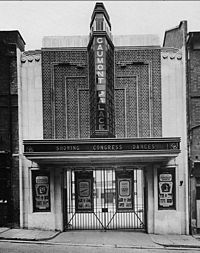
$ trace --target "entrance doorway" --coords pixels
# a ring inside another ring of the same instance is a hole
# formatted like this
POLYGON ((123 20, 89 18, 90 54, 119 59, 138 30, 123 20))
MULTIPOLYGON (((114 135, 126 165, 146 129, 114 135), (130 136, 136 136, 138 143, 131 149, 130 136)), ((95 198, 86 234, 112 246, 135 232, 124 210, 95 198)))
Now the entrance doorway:
POLYGON ((144 193, 144 175, 143 170, 132 168, 87 168, 81 169, 75 168, 66 170, 64 178, 64 216, 65 230, 106 230, 129 229, 145 230, 145 216, 144 193))

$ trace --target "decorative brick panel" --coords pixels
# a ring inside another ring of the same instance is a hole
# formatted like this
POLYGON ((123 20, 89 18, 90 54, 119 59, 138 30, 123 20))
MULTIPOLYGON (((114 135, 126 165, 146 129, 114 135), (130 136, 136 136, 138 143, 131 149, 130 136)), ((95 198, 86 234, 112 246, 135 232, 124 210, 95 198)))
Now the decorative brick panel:
POLYGON ((151 99, 150 96, 150 92, 151 84, 149 78, 149 65, 144 65, 144 66, 140 68, 140 74, 138 84, 138 107, 139 127, 139 137, 150 137, 151 135, 151 127, 150 108, 151 99))
POLYGON ((115 112, 117 113, 115 119, 115 128, 116 136, 117 138, 121 138, 125 137, 126 128, 125 127, 125 89, 115 89, 115 99, 114 97, 115 103, 115 112))
MULTIPOLYGON (((87 50, 75 50, 54 51, 42 51, 43 93, 43 112, 44 138, 57 138, 61 139, 70 138, 78 138, 82 136, 80 128, 79 120, 81 121, 79 113, 79 89, 88 89, 87 50)), ((88 111, 83 112, 84 109, 87 110, 87 104, 89 107, 89 97, 85 104, 81 109, 81 113, 87 115, 88 111)), ((86 117, 85 125, 89 125, 89 119, 86 117)), ((84 136, 88 136, 90 132, 82 134, 84 136)), ((88 131, 87 127, 83 128, 88 131)))
POLYGON ((52 80, 51 71, 51 62, 54 62, 54 58, 51 57, 55 55, 50 52, 42 51, 42 74, 43 94, 43 124, 44 134, 44 138, 53 138, 53 121, 52 102, 52 91, 51 78, 52 80))
POLYGON ((90 136, 90 112, 89 101, 89 91, 87 90, 79 90, 79 116, 80 122, 79 120, 80 132, 80 138, 89 138, 90 136))
MULTIPOLYGON (((126 89, 126 102, 125 109, 126 111, 124 120, 127 124, 126 129, 122 130, 122 128, 116 128, 116 136, 137 137, 160 137, 162 133, 162 120, 161 97, 161 68, 160 49, 121 49, 117 48, 115 52, 115 89, 126 89), (124 133, 119 133, 119 131, 124 131, 124 133)), ((121 118, 120 108, 116 104, 117 99, 115 102, 115 107, 116 109, 115 114, 116 120, 115 118, 116 126, 118 123, 118 117, 121 118)))
MULTIPOLYGON (((160 61, 160 49, 121 49, 117 48, 115 52, 115 125, 117 137, 160 137, 162 132, 161 97, 161 84, 160 61)), ((43 72, 43 90, 44 122, 44 138, 89 138, 90 132, 90 120, 88 81, 87 51, 74 50, 70 51, 43 51, 42 56, 43 62, 42 66, 43 72)))
MULTIPOLYGON (((85 79, 87 78, 82 77, 79 78, 66 78, 66 92, 67 122, 67 137, 70 138, 79 138, 80 129, 81 125, 79 123, 80 121, 83 122, 83 117, 84 113, 86 115, 85 122, 84 126, 81 126, 86 129, 85 124, 89 126, 89 119, 88 115, 89 111, 89 96, 85 97, 85 100, 79 101, 79 90, 82 89, 86 88, 85 85, 85 79), (83 101, 86 103, 82 106, 83 101), (81 110, 81 114, 80 116, 80 112, 81 110), (88 108, 88 111, 84 111, 87 110, 88 108)), ((86 132, 85 135, 89 135, 89 130, 87 134, 86 132)))

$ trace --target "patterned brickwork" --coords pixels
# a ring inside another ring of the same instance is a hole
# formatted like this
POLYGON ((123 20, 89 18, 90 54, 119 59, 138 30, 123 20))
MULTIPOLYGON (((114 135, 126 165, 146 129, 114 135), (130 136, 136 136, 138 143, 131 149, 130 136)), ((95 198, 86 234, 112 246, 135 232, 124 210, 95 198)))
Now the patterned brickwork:
POLYGON ((115 89, 115 112, 117 112, 117 117, 115 119, 115 128, 116 136, 117 138, 121 138, 125 137, 125 130, 126 132, 125 123, 125 89, 115 89))
MULTIPOLYGON (((161 136, 162 130, 161 100, 161 92, 160 53, 160 49, 123 50, 117 49, 115 53, 115 89, 126 89, 126 103, 125 108, 126 112, 123 119, 125 125, 127 122, 126 131, 121 127, 116 127, 116 136, 139 137, 156 137, 161 136)), ((121 122, 122 114, 119 107, 116 104, 117 100, 115 98, 115 121, 116 126, 119 126, 119 117, 121 122)))
POLYGON ((90 119, 90 110, 88 100, 89 102, 89 91, 87 90, 79 90, 79 112, 80 118, 79 116, 80 122, 79 120, 80 132, 80 138, 89 138, 90 136, 90 123, 89 125, 90 119))
POLYGON ((66 119, 65 100, 65 83, 64 76, 65 78, 66 67, 64 66, 60 66, 56 65, 53 70, 53 74, 54 94, 54 109, 53 113, 55 118, 54 127, 55 125, 55 138, 61 138, 59 139, 66 138, 66 119))
POLYGON ((51 63, 55 61, 55 57, 53 53, 51 52, 42 51, 42 73, 43 93, 43 120, 44 138, 53 138, 54 134, 53 133, 53 120, 52 101, 52 92, 53 94, 51 80, 52 79, 51 72, 51 63))
POLYGON ((89 67, 89 84, 90 102, 90 133, 92 137, 95 133, 96 119, 96 107, 97 101, 95 85, 95 59, 94 50, 90 48, 89 53, 88 51, 89 64, 88 69, 89 67))
POLYGON ((200 80, 200 52, 197 50, 190 52, 190 58, 189 69, 190 73, 189 77, 190 77, 189 83, 190 83, 189 89, 190 95, 190 117, 191 127, 194 127, 200 124, 200 80))
MULTIPOLYGON (((115 125, 117 137, 160 137, 162 132, 161 97, 160 55, 160 49, 149 49, 127 50, 118 48, 115 52, 115 125)), ((87 51, 42 51, 43 63, 43 92, 44 114, 44 138, 89 138, 90 132, 90 125, 91 109, 89 105, 89 96, 87 72, 87 51)))
POLYGON ((85 78, 66 78, 66 96, 67 116, 67 137, 70 138, 79 138, 80 131, 80 127, 82 131, 81 131, 84 136, 88 136, 89 134, 89 130, 87 133, 83 133, 83 129, 88 130, 89 126, 89 111, 87 110, 89 107, 89 98, 87 95, 83 101, 83 96, 80 102, 79 99, 79 91, 81 95, 80 89, 84 89, 85 87, 85 78), (80 120, 83 125, 79 124, 80 120), (84 114, 86 116, 83 121, 84 114), (82 103, 85 102, 85 104, 82 103))
MULTIPOLYGON (((43 112, 44 138, 77 138, 80 136, 79 111, 79 89, 88 89, 87 70, 87 50, 73 50, 67 51, 63 51, 42 51, 43 93, 43 112)), ((89 121, 86 116, 84 129, 88 129, 89 121)), ((87 109, 88 102, 82 107, 87 109)), ((87 115, 88 111, 81 113, 87 115)), ((83 135, 85 136, 90 135, 85 133, 83 135)))
MULTIPOLYGON (((123 88, 121 87, 125 88, 126 100, 126 117, 123 121, 124 126, 125 125, 127 124, 127 137, 136 137, 137 135, 137 79, 136 77, 128 78, 124 78, 120 77, 122 78, 117 78, 118 83, 117 84, 118 87, 123 88)), ((120 135, 118 132, 117 135, 120 135)), ((117 113, 116 116, 118 117, 117 113)))
POLYGON ((71 78, 71 79, 66 78, 66 89, 67 115, 67 137, 70 138, 77 138, 78 136, 78 114, 77 93, 77 80, 71 78))
POLYGON ((162 104, 161 97, 161 61, 160 50, 154 50, 156 51, 152 51, 152 94, 151 92, 152 100, 151 107, 152 119, 151 117, 152 123, 152 137, 160 137, 162 134, 162 113, 161 102, 162 104))
POLYGON ((139 131, 139 136, 142 137, 147 137, 151 136, 151 128, 150 109, 149 107, 150 103, 150 88, 149 71, 149 67, 148 65, 144 65, 144 66, 140 68, 140 74, 139 78, 140 82, 138 82, 138 103, 139 131))

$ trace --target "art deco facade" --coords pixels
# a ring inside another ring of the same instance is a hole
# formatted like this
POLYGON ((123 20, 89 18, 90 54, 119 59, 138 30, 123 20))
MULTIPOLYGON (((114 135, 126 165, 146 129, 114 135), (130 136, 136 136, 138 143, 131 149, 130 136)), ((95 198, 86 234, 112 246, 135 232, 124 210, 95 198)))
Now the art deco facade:
POLYGON ((22 173, 20 179, 21 194, 20 199, 20 227, 58 230, 115 229, 139 229, 148 233, 163 233, 189 234, 188 208, 188 181, 186 109, 186 65, 184 35, 184 28, 178 36, 182 42, 180 47, 170 45, 170 31, 166 32, 164 47, 160 47, 157 36, 151 35, 113 36, 111 32, 111 24, 109 16, 102 3, 97 3, 92 14, 89 36, 44 37, 42 50, 24 52, 21 57, 21 69, 19 113, 20 145, 20 169, 22 173))

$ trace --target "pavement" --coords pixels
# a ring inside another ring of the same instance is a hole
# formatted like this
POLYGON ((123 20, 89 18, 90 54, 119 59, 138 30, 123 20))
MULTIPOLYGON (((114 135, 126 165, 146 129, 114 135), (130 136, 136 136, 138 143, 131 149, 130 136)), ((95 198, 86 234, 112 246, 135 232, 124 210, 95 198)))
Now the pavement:
POLYGON ((50 244, 54 244, 74 246, 102 247, 127 248, 144 248, 148 249, 175 248, 200 248, 200 235, 190 236, 192 235, 164 235, 148 234, 140 232, 110 231, 71 231, 65 232, 53 231, 49 231, 25 229, 12 229, 4 227, 0 227, 0 241, 9 241, 31 243, 50 244))

